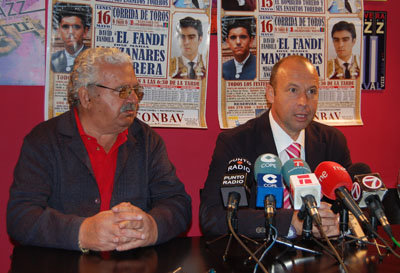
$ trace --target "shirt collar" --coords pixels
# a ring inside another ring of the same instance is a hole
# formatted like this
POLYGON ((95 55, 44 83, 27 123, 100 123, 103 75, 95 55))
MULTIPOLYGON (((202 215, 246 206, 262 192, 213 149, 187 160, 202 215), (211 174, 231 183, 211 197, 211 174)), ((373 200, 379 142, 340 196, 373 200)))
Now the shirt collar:
POLYGON ((305 146, 305 129, 301 130, 297 140, 294 141, 280 126, 274 119, 272 115, 271 111, 269 111, 269 118, 270 124, 278 154, 279 154, 283 151, 290 145, 294 142, 301 144, 302 148, 303 150, 305 146))
MULTIPOLYGON (((182 59, 185 66, 188 66, 188 63, 191 62, 189 59, 182 55, 182 59)), ((196 57, 191 61, 195 64, 196 64, 198 60, 198 55, 196 55, 196 57)))
POLYGON ((75 59, 83 49, 84 45, 82 45, 80 49, 75 52, 74 54, 69 54, 64 48, 64 50, 66 57, 67 61, 67 65, 69 66, 73 65, 75 59))
MULTIPOLYGON (((81 137, 90 137, 95 138, 87 134, 86 133, 83 128, 81 123, 80 120, 77 109, 78 108, 74 107, 74 114, 75 118, 79 133, 81 137)), ((120 133, 118 135, 117 139, 120 139, 122 136, 122 140, 126 140, 127 138, 128 132, 128 128, 126 129, 120 133)))
POLYGON ((353 55, 351 55, 349 59, 346 61, 339 58, 338 59, 340 65, 344 67, 344 63, 348 63, 349 65, 349 67, 352 63, 353 59, 353 55))
POLYGON ((243 66, 246 62, 250 56, 250 53, 249 53, 245 60, 241 62, 239 62, 235 59, 234 58, 235 65, 236 67, 241 66, 243 66))

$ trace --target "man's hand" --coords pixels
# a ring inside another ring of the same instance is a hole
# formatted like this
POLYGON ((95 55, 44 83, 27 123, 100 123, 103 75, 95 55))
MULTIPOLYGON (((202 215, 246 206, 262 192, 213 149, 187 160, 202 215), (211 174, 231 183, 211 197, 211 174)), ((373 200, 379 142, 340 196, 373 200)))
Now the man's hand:
MULTIPOLYGON (((334 214, 329 203, 323 202, 322 201, 320 207, 318 210, 321 217, 322 223, 322 228, 325 233, 328 237, 332 236, 336 236, 339 235, 339 222, 338 215, 334 214)), ((313 226, 313 232, 314 236, 319 237, 321 237, 316 235, 320 235, 318 230, 316 226, 313 226)))
POLYGON ((119 221, 118 226, 121 230, 122 237, 120 239, 116 250, 122 251, 134 248, 146 246, 154 244, 157 240, 158 236, 158 230, 156 222, 152 216, 143 211, 139 208, 127 202, 123 202, 112 208, 112 212, 115 214, 119 221))
POLYGON ((158 230, 157 225, 153 217, 143 211, 139 208, 127 202, 123 202, 115 206, 110 210, 101 212, 84 220, 81 225, 79 233, 79 241, 82 247, 97 251, 106 251, 115 250, 122 251, 154 244, 157 240, 158 234, 158 230))
POLYGON ((79 232, 79 240, 81 247, 86 248, 97 251, 107 251, 114 250, 118 245, 121 236, 122 236, 120 228, 118 227, 118 223, 116 215, 110 210, 99 213, 91 217, 86 218, 82 223, 79 232))
MULTIPOLYGON (((330 204, 325 202, 321 202, 320 206, 318 209, 322 222, 322 229, 326 234, 328 237, 331 236, 335 236, 339 234, 339 223, 338 216, 332 212, 330 204)), ((302 229, 303 221, 299 220, 297 215, 299 211, 295 211, 292 217, 292 221, 291 223, 295 228, 298 235, 302 235, 302 229)), ((319 238, 322 237, 317 227, 316 227, 313 222, 313 227, 312 232, 314 236, 319 238)))

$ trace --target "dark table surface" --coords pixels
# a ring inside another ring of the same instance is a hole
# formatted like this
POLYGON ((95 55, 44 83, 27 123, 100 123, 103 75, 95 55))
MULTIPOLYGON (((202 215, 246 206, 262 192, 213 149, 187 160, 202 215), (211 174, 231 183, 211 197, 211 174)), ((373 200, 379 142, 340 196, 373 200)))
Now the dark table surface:
MULTIPOLYGON (((214 270, 218 273, 253 272, 254 262, 248 262, 248 255, 235 239, 233 239, 225 262, 222 257, 227 244, 227 237, 210 244, 206 243, 211 239, 200 237, 182 237, 158 246, 143 248, 124 252, 96 253, 92 252, 87 255, 74 251, 26 246, 18 246, 14 248, 10 272, 15 273, 68 273, 141 273, 152 272, 167 273, 171 272, 178 273, 203 273, 214 270)), ((290 272, 297 272, 312 273, 316 272, 331 273, 342 272, 337 261, 313 241, 299 241, 297 244, 317 250, 322 251, 323 255, 316 255, 302 251, 289 248, 280 244, 275 244, 262 261, 269 273, 290 272)), ((342 256, 350 273, 400 272, 400 259, 391 254, 382 258, 379 257, 376 247, 372 245, 361 247, 347 239, 341 242, 337 241, 332 241, 342 256)), ((386 197, 397 199, 397 201, 383 202, 390 222, 398 224, 392 226, 395 238, 400 241, 400 231, 399 218, 400 210, 398 200, 397 192, 391 191, 392 195, 386 197)), ((393 246, 388 237, 379 226, 377 231, 393 246)), ((246 245, 253 251, 258 247, 247 240, 246 245)), ((382 254, 387 253, 382 248, 382 254)), ((395 251, 400 254, 398 247, 395 251)), ((257 272, 262 272, 259 268, 257 272)))
MULTIPOLYGON (((225 263, 222 258, 227 242, 227 237, 210 244, 206 243, 208 239, 201 237, 182 237, 158 246, 139 249, 120 253, 116 252, 106 253, 92 253, 85 255, 80 252, 28 246, 18 246, 13 249, 11 272, 16 273, 50 272, 55 273, 118 273, 122 272, 139 273, 151 272, 200 273, 208 272, 213 268, 217 273, 226 272, 253 272, 254 262, 246 262, 248 256, 236 240, 232 240, 225 263)), ((309 273, 318 272, 331 273, 342 272, 337 261, 325 252, 321 255, 315 255, 276 244, 262 261, 269 272, 300 272, 309 273)), ((359 247, 350 243, 346 243, 345 252, 341 253, 350 272, 358 273, 367 272, 400 272, 400 260, 392 255, 386 256, 380 260, 375 247, 371 245, 365 248, 359 247)), ((307 243, 303 241, 298 245, 307 246, 316 250, 323 250, 312 242, 307 243)), ((400 233, 400 226, 396 224, 393 228, 398 237, 400 233)), ((256 249, 251 242, 247 242, 248 248, 256 249)), ((339 251, 343 249, 339 243, 334 241, 339 251)), ((260 268, 257 272, 261 272, 260 268)))

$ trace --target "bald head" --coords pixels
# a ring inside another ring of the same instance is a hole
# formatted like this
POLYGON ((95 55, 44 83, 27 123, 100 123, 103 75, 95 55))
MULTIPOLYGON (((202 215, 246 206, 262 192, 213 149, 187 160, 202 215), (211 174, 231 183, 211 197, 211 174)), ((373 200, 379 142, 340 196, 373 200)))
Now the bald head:
POLYGON ((296 64, 304 66, 304 69, 308 70, 310 73, 315 74, 315 75, 318 80, 318 73, 313 64, 306 58, 302 56, 298 55, 291 55, 281 59, 276 63, 274 65, 271 72, 270 81, 271 86, 275 88, 277 84, 277 75, 280 71, 283 72, 287 69, 288 64, 296 64))

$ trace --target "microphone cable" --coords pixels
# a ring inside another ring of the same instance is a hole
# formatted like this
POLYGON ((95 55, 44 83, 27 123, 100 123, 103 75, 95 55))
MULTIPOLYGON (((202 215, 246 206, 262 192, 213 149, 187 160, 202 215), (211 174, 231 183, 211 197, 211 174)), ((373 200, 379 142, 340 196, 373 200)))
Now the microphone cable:
POLYGON ((323 231, 321 223, 319 221, 315 221, 320 234, 325 240, 332 251, 336 258, 339 262, 343 269, 346 273, 350 273, 349 272, 342 258, 337 251, 330 241, 328 237, 324 231, 323 231))
POLYGON ((234 237, 239 243, 257 263, 258 264, 259 264, 263 272, 268 273, 267 269, 264 266, 257 258, 252 252, 242 241, 236 233, 234 229, 233 228, 231 219, 229 216, 228 223, 228 227, 230 231, 234 237))
POLYGON ((399 247, 400 247, 400 243, 398 242, 397 241, 393 235, 391 238, 395 245, 399 247))
MULTIPOLYGON (((400 255, 395 252, 392 247, 390 247, 386 240, 383 239, 377 232, 372 229, 371 228, 371 232, 378 238, 379 238, 389 251, 396 257, 400 259, 400 255)), ((394 237, 392 235, 392 238, 390 239, 394 240, 396 245, 398 245, 398 243, 394 237)))
MULTIPOLYGON (((276 242, 278 235, 277 237, 278 233, 277 230, 271 223, 270 225, 270 230, 271 228, 274 232, 274 235, 273 235, 271 244, 267 247, 263 253, 260 258, 260 261, 262 261, 267 252, 271 249, 276 242)), ((257 273, 256 272, 258 268, 258 263, 256 263, 253 273, 257 273)))

